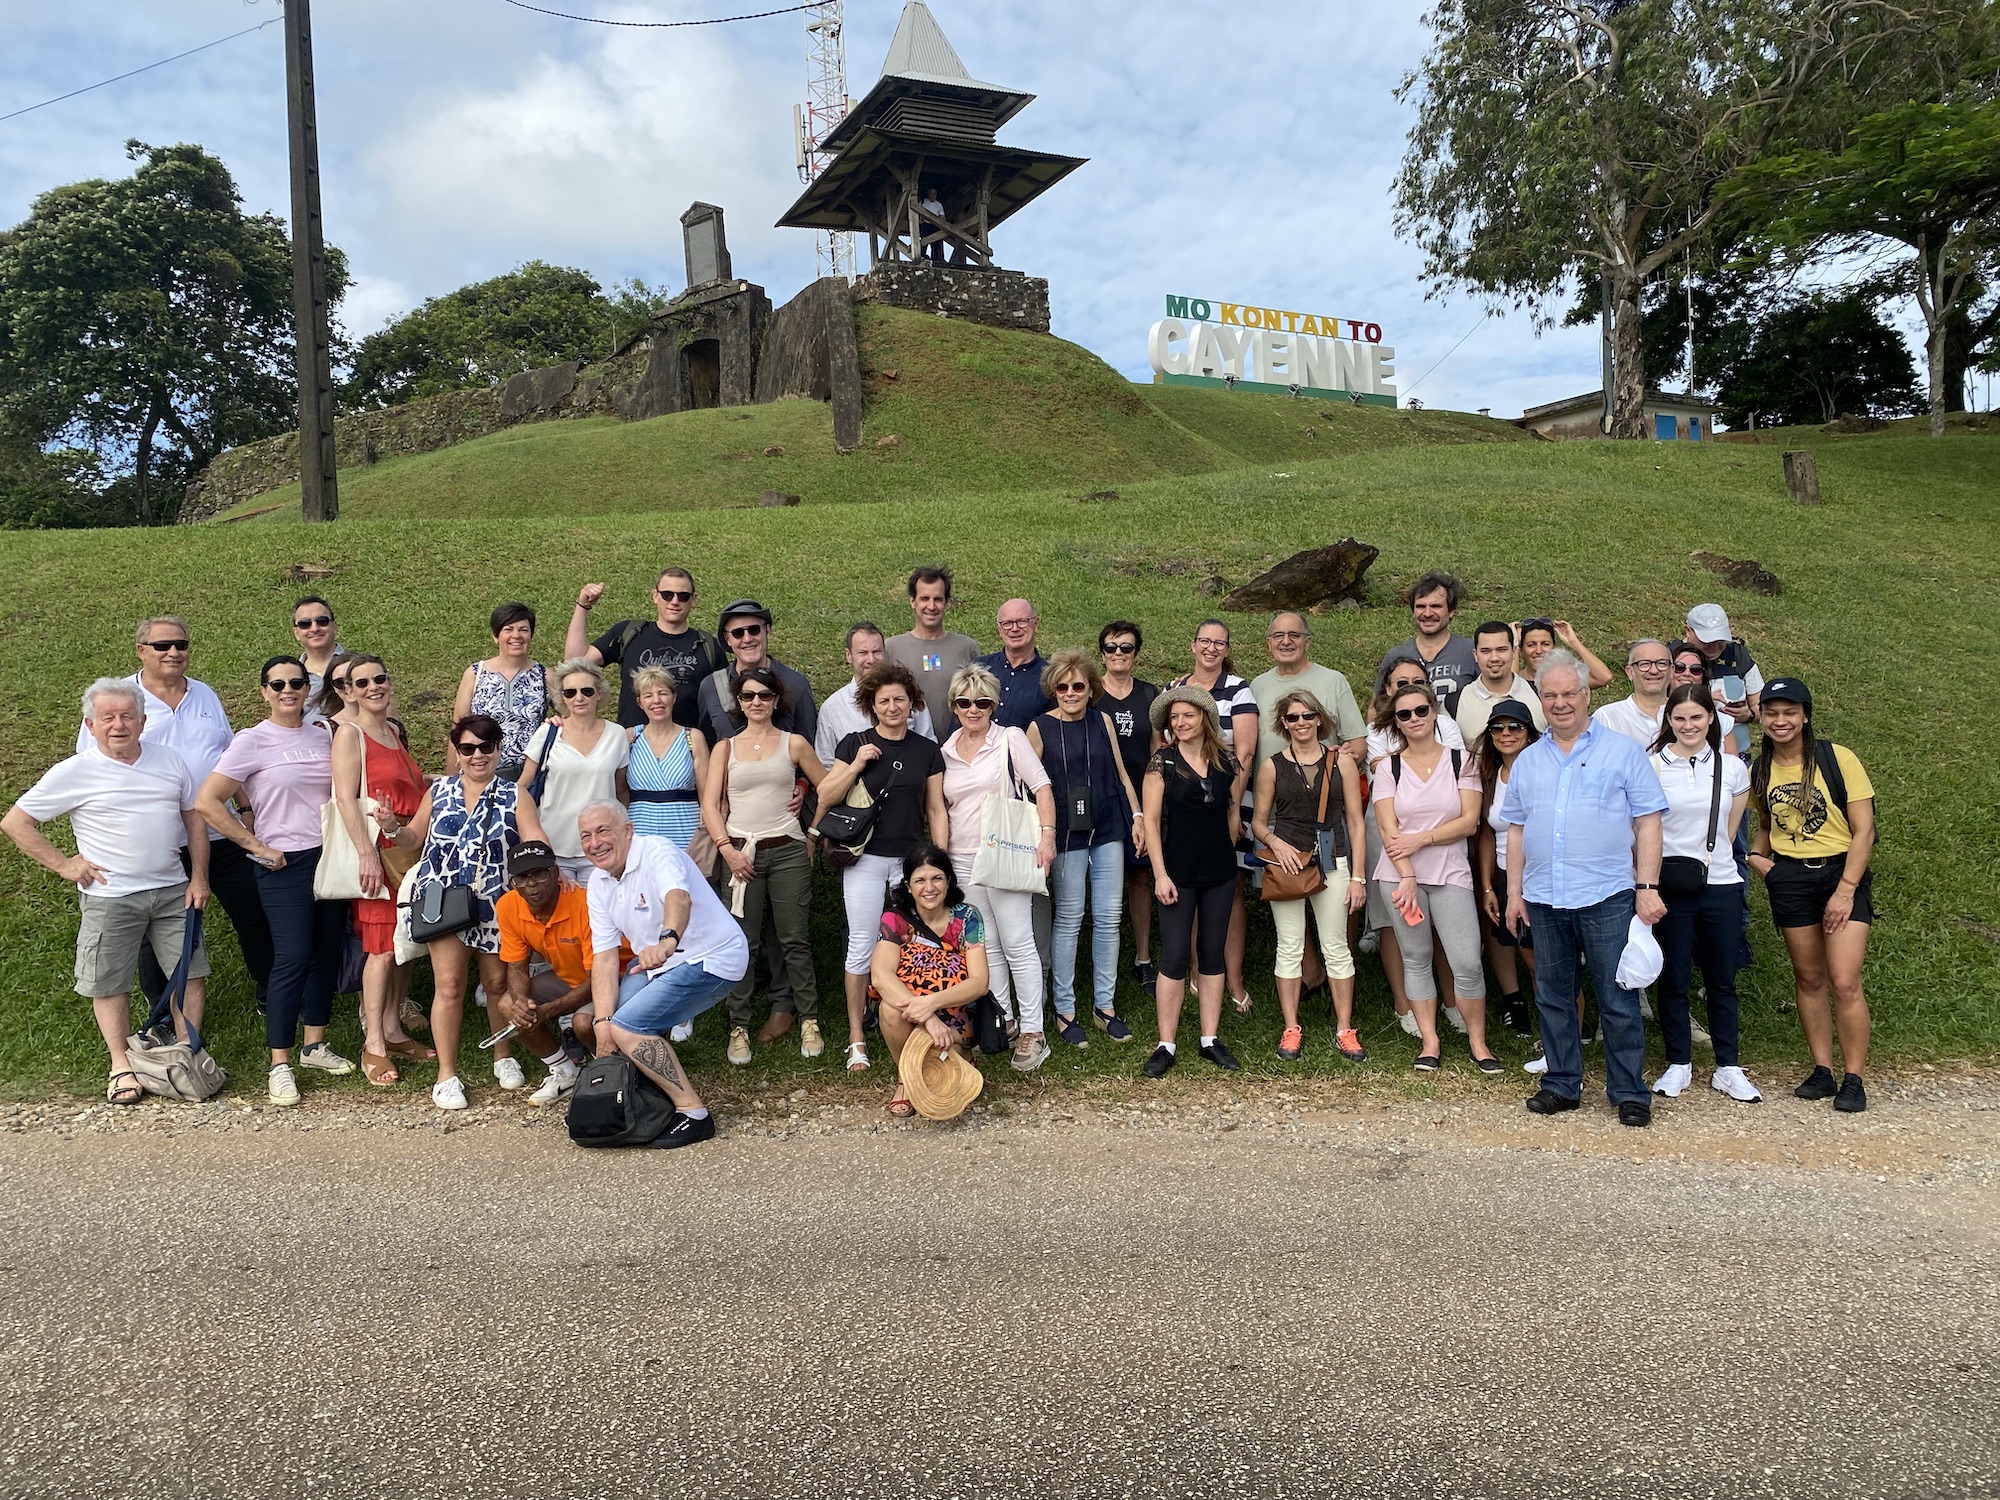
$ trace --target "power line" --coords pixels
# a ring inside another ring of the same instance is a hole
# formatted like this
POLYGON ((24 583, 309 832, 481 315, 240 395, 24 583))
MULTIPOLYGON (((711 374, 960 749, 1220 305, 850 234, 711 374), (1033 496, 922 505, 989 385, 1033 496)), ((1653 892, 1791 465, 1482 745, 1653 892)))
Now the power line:
POLYGON ((1403 393, 1406 397, 1418 385, 1454 354, 1483 324, 1492 314, 1490 308, 1439 360, 1414 382, 1403 388, 1403 393))
POLYGON ((706 19, 663 22, 646 22, 615 20, 560 12, 527 3, 523 0, 504 0, 509 4, 521 9, 553 17, 581 22, 636 29, 670 29, 731 23, 797 13, 815 8, 813 4, 801 4, 767 11, 706 19))
POLYGON ((0 123, 138 75, 261 30, 282 20, 280 16, 188 50, 70 92, 0 116, 0 123))

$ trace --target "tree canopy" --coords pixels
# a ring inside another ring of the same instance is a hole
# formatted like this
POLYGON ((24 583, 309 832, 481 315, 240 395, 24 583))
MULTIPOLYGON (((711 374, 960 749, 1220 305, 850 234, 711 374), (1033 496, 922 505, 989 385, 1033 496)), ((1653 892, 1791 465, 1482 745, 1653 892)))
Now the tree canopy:
MULTIPOLYGON (((130 518, 146 524, 175 520, 181 490, 201 466, 225 448, 286 430, 296 422, 290 247, 281 219, 247 213, 225 164, 195 144, 155 147, 132 141, 126 151, 139 165, 128 179, 82 181, 53 189, 36 200, 27 219, 0 237, 0 423, 15 445, 88 450, 109 475, 129 475, 130 518)), ((346 287, 345 262, 329 248, 329 294, 336 304, 346 287)), ((39 485, 49 480, 48 466, 30 464, 39 485)))

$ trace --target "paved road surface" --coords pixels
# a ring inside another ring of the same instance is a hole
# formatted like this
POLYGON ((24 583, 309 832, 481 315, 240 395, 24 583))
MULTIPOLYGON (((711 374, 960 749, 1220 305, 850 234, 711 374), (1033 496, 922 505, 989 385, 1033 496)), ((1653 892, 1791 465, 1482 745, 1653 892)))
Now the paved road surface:
POLYGON ((1517 1117, 1514 1097, 1437 1105, 1279 1095, 1145 1111, 1070 1102, 946 1128, 886 1126, 857 1106, 767 1105, 697 1151, 584 1155, 516 1108, 485 1111, 447 1134, 419 1116, 217 1111, 197 1128, 90 1118, 0 1133, 1 1494, 9 1496, 1000 1496, 1950 1496, 2000 1494, 2000 1086, 1975 1079, 1878 1099, 1849 1132, 1787 1100, 1747 1111, 1695 1100, 1642 1136, 1595 1112, 1551 1124, 1517 1117))

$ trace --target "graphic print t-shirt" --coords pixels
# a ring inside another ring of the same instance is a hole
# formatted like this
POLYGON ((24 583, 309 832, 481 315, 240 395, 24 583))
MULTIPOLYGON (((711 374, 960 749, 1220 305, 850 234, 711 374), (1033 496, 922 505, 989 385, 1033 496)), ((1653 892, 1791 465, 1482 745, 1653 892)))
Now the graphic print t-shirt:
MULTIPOLYGON (((1801 860, 1844 856, 1853 841, 1849 822, 1829 796, 1823 777, 1815 765, 1810 797, 1801 796, 1802 767, 1771 765, 1768 796, 1772 851, 1801 860)), ((1832 747, 1850 804, 1875 797, 1873 786, 1859 759, 1843 746, 1832 747)))
POLYGON ((616 664, 621 671, 617 721, 629 728, 645 723, 645 715, 631 686, 633 677, 644 667, 657 666, 668 672, 676 685, 675 723, 694 728, 697 721, 697 694, 701 680, 721 663, 721 657, 701 631, 690 629, 674 636, 660 630, 656 624, 648 621, 634 634, 622 653, 614 655, 619 639, 629 622, 619 622, 592 643, 607 664, 616 664))

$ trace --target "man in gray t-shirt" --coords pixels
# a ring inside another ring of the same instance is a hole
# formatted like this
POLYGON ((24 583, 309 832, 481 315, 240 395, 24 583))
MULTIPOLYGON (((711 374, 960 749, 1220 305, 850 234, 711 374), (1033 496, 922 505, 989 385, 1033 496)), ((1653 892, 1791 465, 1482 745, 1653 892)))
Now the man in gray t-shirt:
POLYGON ((1367 726, 1346 676, 1310 659, 1311 635, 1309 622, 1299 613, 1287 611, 1274 615, 1267 632, 1267 650, 1275 666, 1252 681, 1250 686, 1259 708, 1259 737, 1256 757, 1260 763, 1282 749, 1287 739, 1275 712, 1278 700, 1290 691, 1301 689, 1312 693, 1336 726, 1331 744, 1353 744, 1357 764, 1366 744, 1367 726))
POLYGON ((1439 701, 1441 717, 1455 718, 1460 690, 1481 675, 1471 640, 1450 631, 1450 624, 1463 598, 1463 588, 1454 574, 1435 569, 1419 578, 1409 591, 1415 634, 1386 654, 1376 676, 1376 692, 1380 691, 1387 677, 1389 663, 1399 657, 1414 656, 1426 665, 1431 685, 1439 701))
POLYGON ((939 739, 956 727, 949 705, 949 686, 954 673, 977 660, 981 649, 971 637, 944 630, 942 622, 951 602, 952 572, 946 567, 919 567, 909 576, 908 589, 915 620, 912 630, 888 639, 884 649, 886 658, 907 668, 916 680, 939 739))

